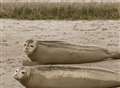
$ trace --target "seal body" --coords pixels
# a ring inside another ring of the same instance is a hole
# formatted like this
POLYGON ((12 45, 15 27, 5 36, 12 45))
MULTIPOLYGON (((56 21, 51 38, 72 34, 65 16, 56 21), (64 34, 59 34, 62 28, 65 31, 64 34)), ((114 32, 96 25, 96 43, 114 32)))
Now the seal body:
MULTIPOLYGON (((119 74, 115 72, 100 68, 88 67, 80 67, 62 66, 41 66, 33 68, 28 68, 31 70, 26 71, 23 75, 25 76, 19 76, 18 72, 19 73, 23 72, 19 70, 15 75, 14 78, 16 79, 27 88, 104 88, 119 87, 120 85, 120 74, 119 74), (28 74, 29 75, 24 75, 24 74, 28 74)), ((26 69, 25 67, 24 69, 26 69)))
POLYGON ((112 53, 106 49, 95 46, 85 46, 75 45, 63 42, 64 41, 39 41, 31 40, 27 40, 25 45, 26 45, 24 50, 26 54, 31 60, 31 61, 36 62, 40 64, 76 64, 92 62, 101 61, 105 60, 109 58, 120 58, 120 54, 118 53, 112 53))
POLYGON ((30 40, 32 41, 31 43, 29 39, 28 41, 27 39, 27 45, 26 43, 27 47, 26 45, 27 48, 25 48, 25 52, 27 56, 32 60, 30 61, 34 61, 40 64, 75 64, 91 62, 100 61, 110 58, 113 56, 109 51, 103 48, 101 48, 94 46, 85 46, 75 45, 67 43, 60 41, 40 41, 30 40))

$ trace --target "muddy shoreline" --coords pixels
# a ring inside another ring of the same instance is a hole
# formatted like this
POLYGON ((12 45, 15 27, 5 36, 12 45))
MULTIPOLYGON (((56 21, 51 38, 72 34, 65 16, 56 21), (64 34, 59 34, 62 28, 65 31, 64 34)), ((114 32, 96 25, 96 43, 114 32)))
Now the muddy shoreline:
MULTIPOLYGON (((0 19, 0 87, 3 88, 25 88, 15 80, 11 76, 16 68, 17 67, 21 66, 24 59, 28 59, 25 55, 22 50, 23 46, 23 41, 27 40, 25 39, 33 38, 43 40, 60 40, 75 44, 80 45, 94 45, 110 49, 110 50, 119 51, 120 51, 120 20, 112 21, 114 20, 102 20, 88 21, 84 20, 80 21, 65 21, 45 20, 36 20, 32 21, 26 20, 20 20, 4 19, 0 19)), ((108 61, 92 64, 94 65, 89 64, 85 64, 85 65, 90 66, 97 66, 106 68, 111 69, 115 71, 120 72, 120 60, 116 60, 118 61, 108 61)))

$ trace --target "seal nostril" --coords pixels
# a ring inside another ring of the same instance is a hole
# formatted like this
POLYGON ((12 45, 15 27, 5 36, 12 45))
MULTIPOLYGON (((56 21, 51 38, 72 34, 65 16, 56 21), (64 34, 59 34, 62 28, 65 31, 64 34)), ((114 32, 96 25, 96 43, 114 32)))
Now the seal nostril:
POLYGON ((25 72, 20 72, 23 74, 25 74, 25 72))

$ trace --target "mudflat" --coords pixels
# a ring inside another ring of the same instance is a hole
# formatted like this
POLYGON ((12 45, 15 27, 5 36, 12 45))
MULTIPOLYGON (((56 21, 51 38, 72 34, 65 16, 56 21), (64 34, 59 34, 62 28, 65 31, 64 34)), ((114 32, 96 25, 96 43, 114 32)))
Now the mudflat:
MULTIPOLYGON (((23 49, 23 42, 27 39, 33 38, 43 40, 59 40, 68 42, 73 44, 80 45, 94 45, 109 49, 115 51, 120 51, 120 20, 112 21, 114 20, 107 20, 85 21, 87 20, 79 21, 64 21, 44 20, 37 20, 33 21, 25 20, 18 20, 4 19, 0 19, 0 87, 3 88, 24 88, 20 83, 13 79, 12 75, 17 66, 18 67, 22 66, 22 61, 28 59, 24 53, 22 49, 23 49)), ((113 70, 117 72, 120 72, 120 60, 118 60, 114 61, 110 60, 111 61, 99 62, 92 64, 81 64, 81 65, 101 67, 113 70)))

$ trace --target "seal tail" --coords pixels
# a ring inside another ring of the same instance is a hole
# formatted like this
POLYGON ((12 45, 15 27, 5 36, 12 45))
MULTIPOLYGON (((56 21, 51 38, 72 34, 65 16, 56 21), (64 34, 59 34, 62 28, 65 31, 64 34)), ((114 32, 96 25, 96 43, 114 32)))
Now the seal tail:
POLYGON ((111 58, 116 59, 120 59, 120 53, 118 52, 112 52, 111 54, 111 58))

